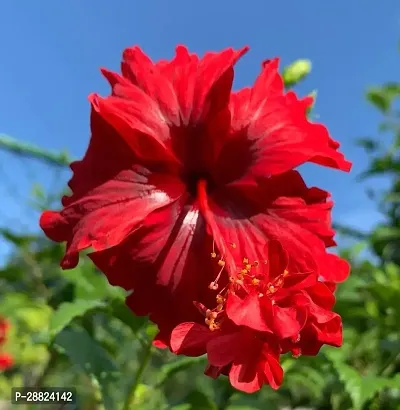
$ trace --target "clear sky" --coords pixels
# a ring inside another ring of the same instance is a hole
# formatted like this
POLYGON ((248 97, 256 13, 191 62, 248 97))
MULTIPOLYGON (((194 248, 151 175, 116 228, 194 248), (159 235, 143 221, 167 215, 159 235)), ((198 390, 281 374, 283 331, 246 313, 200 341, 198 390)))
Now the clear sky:
MULTIPOLYGON (((249 45, 252 50, 237 64, 235 88, 252 84, 264 59, 280 55, 283 65, 299 58, 310 58, 313 63, 313 74, 297 88, 300 94, 306 94, 314 89, 318 90, 316 113, 329 128, 333 137, 341 142, 343 151, 355 163, 351 175, 307 165, 304 170, 305 179, 311 185, 317 185, 332 191, 336 204, 334 215, 336 221, 364 228, 376 223, 378 216, 364 192, 365 186, 355 183, 355 177, 367 166, 367 156, 353 144, 356 137, 374 135, 380 118, 362 97, 367 85, 398 79, 400 60, 396 52, 400 23, 400 2, 396 0, 337 0, 333 1, 309 0, 272 1, 264 0, 204 0, 200 1, 176 0, 35 0, 1 0, 0 5, 0 132, 55 151, 67 149, 73 157, 81 157, 89 139, 89 107, 87 96, 90 92, 108 93, 108 86, 99 73, 100 66, 118 70, 121 52, 126 46, 138 44, 154 59, 172 57, 176 44, 184 43, 194 52, 249 45)), ((68 176, 67 172, 56 178, 50 178, 50 169, 0 152, 0 226, 8 225, 14 229, 36 228, 37 215, 28 211, 27 200, 32 183, 39 180, 47 187, 51 180, 61 189, 68 176)), ((5 244, 0 242, 0 256, 5 250, 5 244)))

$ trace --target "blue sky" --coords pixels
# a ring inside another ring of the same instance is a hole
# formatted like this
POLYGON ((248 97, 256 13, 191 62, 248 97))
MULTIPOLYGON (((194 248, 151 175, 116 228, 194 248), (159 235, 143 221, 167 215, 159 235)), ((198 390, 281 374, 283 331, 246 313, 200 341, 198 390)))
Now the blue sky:
MULTIPOLYGON (((303 168, 306 182, 332 191, 336 204, 334 220, 365 228, 376 223, 378 216, 364 192, 365 186, 356 183, 355 178, 367 165, 367 156, 353 144, 356 137, 374 135, 381 117, 363 98, 365 86, 399 78, 399 59, 396 51, 400 25, 400 2, 396 0, 375 1, 369 0, 337 0, 333 2, 314 0, 269 1, 209 0, 193 2, 181 0, 158 1, 110 0, 53 0, 23 1, 0 1, 0 52, 0 132, 56 151, 67 149, 73 157, 81 157, 89 139, 89 107, 87 96, 90 92, 108 93, 108 86, 99 73, 100 66, 118 70, 121 52, 126 46, 138 44, 154 59, 171 57, 176 44, 184 43, 194 52, 249 45, 252 49, 237 66, 235 88, 252 84, 264 59, 280 55, 283 65, 299 58, 310 58, 313 63, 313 73, 298 89, 300 95, 318 89, 316 113, 329 128, 333 137, 339 140, 345 153, 355 164, 351 175, 310 166, 303 168)), ((29 210, 28 199, 32 183, 38 181, 48 187, 50 183, 61 189, 69 174, 65 172, 55 177, 49 168, 0 152, 0 225, 16 229, 36 229, 37 215, 29 210)), ((5 244, 0 242, 0 255, 6 251, 5 244)))

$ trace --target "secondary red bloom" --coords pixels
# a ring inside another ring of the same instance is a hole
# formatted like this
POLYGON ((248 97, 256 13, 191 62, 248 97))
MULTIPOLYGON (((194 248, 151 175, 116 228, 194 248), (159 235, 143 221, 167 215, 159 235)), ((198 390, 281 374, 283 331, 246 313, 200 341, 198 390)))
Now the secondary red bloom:
POLYGON ((233 66, 248 48, 209 53, 200 59, 180 45, 173 60, 154 63, 137 47, 127 48, 123 54, 122 75, 102 70, 112 87, 112 95, 104 98, 91 94, 91 140, 84 158, 70 165, 74 173, 69 183, 73 195, 62 198, 63 209, 59 212, 49 211, 42 213, 40 225, 51 239, 68 244, 61 266, 67 269, 77 266, 80 250, 93 248, 92 260, 107 276, 111 284, 135 291, 129 298, 129 304, 136 314, 150 314, 155 323, 168 322, 169 329, 181 322, 190 320, 195 313, 192 300, 203 300, 209 284, 214 278, 213 265, 208 256, 214 239, 230 270, 236 268, 228 244, 235 243, 238 253, 256 261, 265 253, 265 245, 272 239, 279 240, 290 256, 290 269, 297 272, 312 271, 330 281, 342 281, 348 276, 348 265, 334 255, 327 254, 325 248, 335 245, 330 219, 331 202, 327 192, 314 188, 307 188, 299 174, 293 168, 307 161, 347 171, 351 165, 338 150, 339 144, 331 139, 325 126, 307 121, 306 109, 312 102, 311 98, 299 99, 291 92, 285 94, 282 80, 278 72, 278 59, 266 61, 253 87, 232 93, 233 66))
MULTIPOLYGON (((0 371, 6 370, 7 369, 13 365, 14 361, 12 356, 8 353, 4 352, 0 352, 0 371)), ((2 345, 6 342, 7 338, 7 334, 9 330, 10 326, 10 325, 9 321, 4 318, 0 318, 0 345, 2 345)))
POLYGON ((4 344, 6 342, 7 338, 7 334, 9 330, 10 326, 10 325, 9 321, 4 318, 0 318, 0 344, 4 344))
POLYGON ((13 366, 14 362, 13 358, 10 354, 6 353, 1 353, 0 356, 0 371, 3 371, 13 366))
POLYGON ((232 386, 240 390, 250 393, 257 391, 265 384, 269 384, 272 388, 277 389, 283 381, 283 370, 279 363, 279 347, 275 341, 262 334, 243 327, 236 327, 228 322, 224 328, 217 332, 210 331, 206 326, 195 323, 183 323, 173 330, 171 338, 171 348, 175 353, 190 356, 199 356, 207 353, 208 360, 211 366, 206 369, 206 374, 212 377, 218 377, 221 373, 228 374, 232 386))
MULTIPOLYGON (((315 273, 291 273, 285 268, 287 261, 281 249, 270 241, 268 260, 254 263, 245 258, 237 276, 231 276, 229 282, 217 293, 214 308, 210 309, 200 303, 195 304, 204 317, 205 325, 195 322, 180 323, 171 333, 170 347, 174 353, 195 356, 207 354, 209 365, 204 373, 212 377, 217 377, 221 374, 227 374, 233 387, 249 393, 259 390, 263 384, 270 384, 272 388, 277 389, 283 381, 283 371, 279 363, 279 355, 291 351, 296 358, 302 355, 316 355, 323 344, 340 346, 342 342, 342 325, 340 316, 331 311, 336 300, 328 287, 317 279, 315 273)), ((217 285, 214 281, 211 286, 212 290, 216 290, 217 285)))

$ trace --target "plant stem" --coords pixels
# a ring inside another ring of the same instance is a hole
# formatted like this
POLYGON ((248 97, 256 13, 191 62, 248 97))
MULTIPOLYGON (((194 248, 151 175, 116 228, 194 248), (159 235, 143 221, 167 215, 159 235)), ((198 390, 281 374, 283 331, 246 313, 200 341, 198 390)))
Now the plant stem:
POLYGON ((39 388, 43 387, 42 385, 46 378, 53 368, 57 361, 57 352, 52 349, 50 353, 50 356, 47 363, 38 377, 35 381, 32 387, 39 389, 39 388))
POLYGON ((150 340, 146 346, 143 355, 142 359, 138 368, 133 382, 129 390, 127 398, 123 408, 123 410, 132 410, 132 406, 134 402, 135 398, 136 390, 139 384, 145 370, 149 362, 152 355, 152 340, 150 340))
POLYGON ((225 410, 230 404, 231 398, 234 392, 234 390, 229 383, 226 383, 225 387, 223 390, 218 408, 218 410, 225 410))

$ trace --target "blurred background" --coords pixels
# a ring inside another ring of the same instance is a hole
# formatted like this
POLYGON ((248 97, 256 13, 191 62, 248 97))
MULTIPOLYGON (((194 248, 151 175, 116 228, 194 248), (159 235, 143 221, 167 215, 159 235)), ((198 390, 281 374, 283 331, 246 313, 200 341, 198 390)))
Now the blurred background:
POLYGON ((37 1, 0 1, 0 49, 2 57, 0 73, 0 313, 11 324, 0 350, 12 357, 13 364, 0 373, 0 395, 6 410, 12 386, 77 386, 79 399, 78 409, 206 410, 299 409, 400 409, 400 176, 400 85, 398 45, 400 22, 400 3, 395 0, 381 2, 365 1, 308 2, 222 1, 185 2, 181 0, 161 1, 106 0, 37 1), (106 96, 109 88, 98 71, 101 66, 118 71, 122 49, 137 44, 155 60, 172 57, 176 44, 186 44, 192 52, 201 54, 208 50, 249 45, 252 50, 237 64, 234 88, 252 85, 264 59, 280 56, 288 89, 292 87, 301 95, 318 92, 312 118, 325 124, 354 165, 350 175, 309 165, 300 167, 306 182, 330 191, 336 204, 333 216, 338 232, 339 251, 353 263, 352 277, 337 290, 337 311, 342 315, 345 326, 345 343, 342 349, 323 348, 317 358, 284 359, 285 383, 277 393, 266 387, 258 394, 249 396, 234 392, 224 379, 212 381, 202 375, 204 358, 184 359, 150 348, 148 341, 156 330, 143 319, 133 317, 124 307, 122 290, 109 288, 101 275, 85 259, 74 271, 62 272, 58 266, 63 250, 43 237, 37 225, 41 209, 60 206, 59 199, 70 176, 68 161, 83 156, 89 139, 89 94, 94 91, 106 96), (140 381, 136 378, 147 357, 149 361, 140 381))

